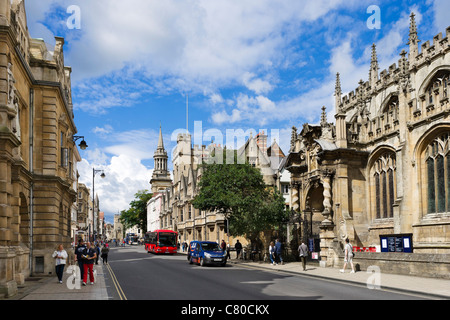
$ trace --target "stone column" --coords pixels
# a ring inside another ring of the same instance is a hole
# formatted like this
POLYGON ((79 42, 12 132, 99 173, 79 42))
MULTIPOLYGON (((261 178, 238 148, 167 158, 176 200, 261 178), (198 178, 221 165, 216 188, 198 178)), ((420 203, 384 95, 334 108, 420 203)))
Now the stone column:
POLYGON ((328 172, 328 171, 323 174, 322 181, 323 186, 324 190, 323 192, 324 200, 323 202, 324 210, 322 213, 323 217, 324 215, 325 220, 322 221, 322 225, 327 225, 332 224, 332 219, 331 214, 332 216, 331 207, 332 209, 331 202, 331 172, 328 172))
POLYGON ((324 210, 322 213, 325 219, 322 222, 320 226, 320 238, 321 256, 320 267, 333 267, 335 258, 335 253, 333 249, 334 245, 333 244, 336 238, 336 235, 334 231, 335 224, 333 222, 331 201, 332 197, 331 192, 331 180, 332 172, 327 170, 322 175, 324 202, 323 201, 324 210))
POLYGON ((299 200, 299 183, 294 181, 295 182, 291 182, 292 197, 291 198, 291 207, 295 212, 299 212, 300 207, 299 200))

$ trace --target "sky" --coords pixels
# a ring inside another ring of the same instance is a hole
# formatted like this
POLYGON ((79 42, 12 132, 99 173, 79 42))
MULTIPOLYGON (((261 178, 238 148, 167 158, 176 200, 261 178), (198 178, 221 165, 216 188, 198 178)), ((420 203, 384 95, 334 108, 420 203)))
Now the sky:
POLYGON ((139 190, 149 189, 160 125, 162 130, 171 170, 171 154, 175 146, 177 133, 196 132, 194 143, 208 145, 211 141, 237 148, 237 143, 227 143, 227 132, 242 132, 255 134, 262 130, 269 134, 268 141, 276 140, 284 152, 288 154, 292 125, 301 128, 304 123, 316 124, 320 122, 321 108, 325 105, 329 122, 334 122, 334 93, 336 73, 339 72, 344 94, 355 89, 360 79, 368 80, 372 43, 376 44, 380 72, 399 60, 402 49, 408 50, 408 41, 410 13, 415 12, 419 38, 424 43, 449 27, 450 0, 401 1, 367 0, 156 0, 26 0, 27 22, 31 37, 44 39, 51 51, 55 46, 54 36, 64 37, 65 65, 72 67, 72 95, 77 135, 84 136, 89 147, 80 153, 82 160, 78 165, 79 181, 92 189, 92 169, 104 170, 105 178, 95 175, 95 193, 99 195, 100 209, 108 222, 113 223, 113 215, 127 209, 139 190))

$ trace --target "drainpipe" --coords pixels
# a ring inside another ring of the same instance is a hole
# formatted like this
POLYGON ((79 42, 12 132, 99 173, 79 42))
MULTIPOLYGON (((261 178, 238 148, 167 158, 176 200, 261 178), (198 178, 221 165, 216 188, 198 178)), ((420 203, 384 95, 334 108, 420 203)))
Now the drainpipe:
POLYGON ((29 110, 30 108, 29 121, 29 168, 31 175, 32 179, 30 187, 30 210, 29 208, 30 216, 30 237, 29 235, 30 247, 29 261, 30 271, 30 277, 33 273, 33 247, 34 225, 34 193, 33 195, 34 187, 34 167, 33 163, 34 157, 33 151, 34 131, 34 90, 32 87, 30 90, 30 103, 29 110))

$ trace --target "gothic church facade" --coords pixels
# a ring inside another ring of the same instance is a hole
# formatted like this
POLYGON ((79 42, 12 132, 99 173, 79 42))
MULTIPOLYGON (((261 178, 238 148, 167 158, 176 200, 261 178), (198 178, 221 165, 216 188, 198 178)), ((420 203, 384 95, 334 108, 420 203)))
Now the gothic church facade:
MULTIPOLYGON (((432 43, 426 41, 419 47, 419 39, 414 14, 410 14, 409 53, 402 51, 398 63, 379 73, 375 44, 372 48, 372 56, 368 81, 361 80, 355 90, 344 96, 341 90, 339 74, 337 74, 335 97, 335 124, 327 123, 324 107, 320 125, 314 126, 304 124, 300 132, 293 127, 290 152, 285 167, 291 172, 292 208, 299 214, 310 212, 315 218, 320 236, 321 257, 323 265, 334 266, 341 264, 340 255, 343 242, 347 237, 356 247, 376 247, 379 252, 383 244, 379 241, 385 235, 408 235, 414 253, 448 257, 450 253, 450 107, 448 91, 450 87, 450 26, 444 38, 441 33, 435 36, 432 43)), ((444 268, 448 271, 448 260, 444 268)))

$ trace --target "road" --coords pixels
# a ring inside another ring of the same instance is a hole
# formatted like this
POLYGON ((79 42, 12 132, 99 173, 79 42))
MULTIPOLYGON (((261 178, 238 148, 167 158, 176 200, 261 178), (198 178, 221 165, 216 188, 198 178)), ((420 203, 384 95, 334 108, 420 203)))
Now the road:
POLYGON ((374 300, 392 300, 417 299, 417 297, 381 290, 370 290, 364 287, 339 283, 333 281, 316 279, 304 276, 270 272, 262 270, 256 270, 237 264, 228 264, 224 267, 213 266, 201 267, 197 265, 188 263, 185 255, 181 254, 170 256, 148 254, 141 245, 114 249, 110 250, 108 272, 105 272, 110 297, 116 300, 178 300, 182 301, 231 300, 236 301, 249 300, 253 301, 264 300, 374 300))

